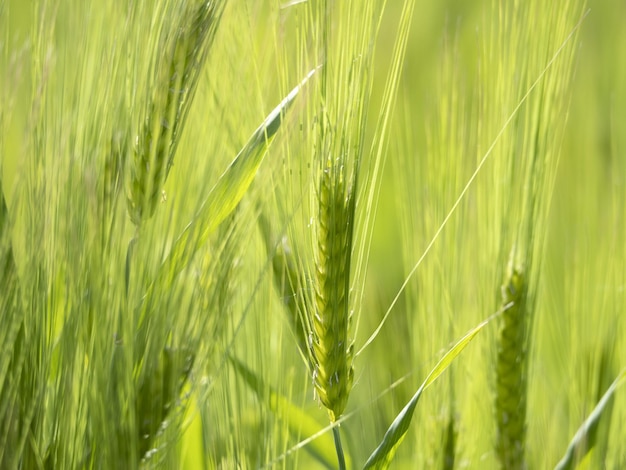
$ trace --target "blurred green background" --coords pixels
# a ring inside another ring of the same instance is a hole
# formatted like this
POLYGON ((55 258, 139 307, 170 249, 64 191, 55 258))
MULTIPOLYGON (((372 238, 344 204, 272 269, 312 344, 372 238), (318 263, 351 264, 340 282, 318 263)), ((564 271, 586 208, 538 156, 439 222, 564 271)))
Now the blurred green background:
MULTIPOLYGON (((571 47, 573 65, 563 97, 554 134, 558 165, 544 194, 548 221, 538 229, 546 236, 530 356, 528 430, 529 468, 551 468, 563 454, 567 444, 613 378, 626 366, 625 326, 626 292, 626 2, 619 0, 589 0, 587 13, 571 47)), ((486 149, 483 142, 474 147, 437 150, 439 130, 449 125, 452 133, 475 132, 478 104, 491 96, 478 94, 482 70, 489 70, 482 45, 498 2, 453 0, 432 2, 417 0, 389 138, 364 292, 362 319, 356 334, 357 349, 377 326, 486 149), (441 184, 427 195, 423 182, 441 184)), ((80 148, 81 134, 95 129, 108 104, 97 92, 108 83, 132 102, 149 86, 124 87, 124 76, 140 77, 148 68, 148 59, 133 68, 117 57, 149 55, 151 42, 123 43, 128 37, 120 34, 127 2, 0 0, 0 67, 2 188, 9 207, 14 206, 22 172, 31 165, 33 121, 44 122, 47 169, 58 169, 48 177, 59 187, 68 181, 62 174, 78 156, 68 149, 80 148), (126 66, 130 68, 109 82, 105 70, 126 66), (47 84, 47 106, 42 106, 38 78, 47 84)), ((481 253, 491 252, 493 239, 483 238, 497 223, 473 217, 496 190, 497 150, 398 301, 375 343, 356 361, 356 385, 348 408, 359 412, 342 426, 355 461, 362 463, 396 415, 452 341, 497 310, 500 284, 480 284, 494 275, 483 267, 481 253), (401 377, 407 380, 393 389, 389 386, 401 377)), ((293 23, 298 7, 281 8, 282 2, 230 1, 204 73, 166 189, 167 198, 153 225, 164 230, 153 237, 156 245, 165 251, 258 123, 302 76, 293 23)), ((458 468, 492 468, 491 369, 497 327, 493 327, 474 343, 445 377, 423 398, 407 441, 399 451, 397 468, 431 468, 442 463, 444 431, 450 415, 457 413, 458 468)), ((278 315, 268 320, 260 312, 281 310, 271 285, 266 253, 252 223, 238 235, 244 248, 237 252, 244 272, 234 287, 232 324, 223 342, 262 376, 324 423, 325 415, 311 400, 310 380, 302 375, 286 322, 278 315)), ((259 405, 237 376, 221 364, 213 389, 198 406, 227 403, 202 415, 204 443, 189 452, 223 454, 222 468, 262 466, 279 458, 299 440, 281 431, 281 421, 259 405)), ((297 151, 299 117, 292 117, 285 135, 274 145, 241 212, 251 216, 255 199, 273 209, 272 187, 280 186, 280 176, 297 151)), ((373 134, 402 3, 390 1, 382 20, 376 47, 368 138, 373 134)), ((617 393, 606 442, 606 468, 626 468, 626 397, 623 389, 617 393)), ((23 222, 29 214, 16 212, 13 232, 19 267, 23 222)), ((316 461, 304 454, 279 461, 278 466, 307 468, 316 461)), ((506 108, 492 120, 502 125, 512 109, 506 108)), ((556 40, 546 37, 549 58, 556 40)), ((50 243, 66 243, 58 231, 50 243)), ((136 19, 148 29, 150 18, 136 19)), ((517 28, 532 31, 534 25, 524 24, 517 28)), ((520 70, 527 59, 520 53, 520 70)), ((461 135, 459 142, 476 142, 461 135)), ((276 227, 290 222, 279 218, 276 227)), ((116 118, 110 113, 107 126, 116 118)))

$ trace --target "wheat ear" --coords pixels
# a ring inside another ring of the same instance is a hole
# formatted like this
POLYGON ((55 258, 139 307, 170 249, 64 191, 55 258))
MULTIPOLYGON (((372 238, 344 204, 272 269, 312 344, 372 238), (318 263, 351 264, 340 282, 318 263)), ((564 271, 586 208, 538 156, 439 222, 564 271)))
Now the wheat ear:
POLYGON ((350 265, 355 205, 353 191, 354 184, 348 189, 346 179, 346 170, 341 159, 335 160, 329 158, 323 166, 320 175, 318 198, 317 248, 314 314, 312 319, 313 327, 313 335, 311 347, 314 367, 314 382, 316 391, 322 403, 328 410, 331 421, 335 421, 340 417, 346 406, 354 375, 352 364, 353 348, 348 338, 348 333, 350 320, 349 300, 350 265))
POLYGON ((502 323, 499 333, 497 350, 496 383, 496 421, 497 425, 496 446, 496 452, 502 468, 511 469, 520 469, 525 468, 524 457, 525 435, 526 397, 526 361, 527 301, 527 285, 522 268, 515 266, 510 262, 505 282, 502 287, 502 302, 504 311, 502 317, 502 323))
POLYGON ((155 75, 155 87, 145 113, 145 120, 137 137, 134 147, 130 173, 130 182, 128 190, 128 208, 131 219, 137 226, 143 220, 152 216, 161 197, 162 189, 173 162, 175 152, 189 107, 194 95, 200 71, 216 31, 225 0, 193 2, 184 6, 173 27, 162 35, 161 47, 168 55, 158 63, 155 75))

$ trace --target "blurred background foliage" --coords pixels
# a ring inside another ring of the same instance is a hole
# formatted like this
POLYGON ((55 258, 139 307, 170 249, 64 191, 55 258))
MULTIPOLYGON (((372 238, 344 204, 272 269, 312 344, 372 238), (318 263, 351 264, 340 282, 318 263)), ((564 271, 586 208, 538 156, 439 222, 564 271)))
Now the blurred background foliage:
MULTIPOLYGON (((624 311, 626 302, 626 1, 592 0, 570 51, 574 65, 568 75, 554 129, 558 166, 550 176, 546 222, 539 229, 546 236, 530 357, 528 432, 529 468, 547 468, 558 462, 572 436, 626 362, 624 311)), ((18 200, 36 147, 45 148, 42 178, 51 180, 55 197, 89 197, 95 176, 89 166, 71 166, 92 142, 103 142, 105 135, 137 125, 137 116, 116 117, 145 95, 149 58, 156 39, 142 35, 154 27, 150 13, 160 2, 141 1, 143 15, 128 16, 129 2, 0 0, 0 153, 3 192, 15 222, 12 237, 18 270, 30 269, 23 264, 32 243, 23 232, 28 208, 51 200, 18 200), (75 184, 78 177, 81 192, 65 194, 60 187, 75 184)), ((481 99, 489 100, 488 90, 508 85, 482 81, 490 69, 482 49, 496 2, 448 0, 434 2, 417 0, 388 145, 366 281, 361 324, 356 334, 357 349, 376 327, 495 135, 471 137, 485 120, 479 113, 481 99), (446 138, 455 144, 440 148, 446 138)), ((301 450, 282 457, 304 436, 289 435, 280 411, 265 409, 226 362, 232 352, 283 394, 324 424, 324 414, 316 403, 272 284, 266 248, 254 225, 259 205, 282 215, 273 221, 277 233, 286 232, 291 208, 277 200, 282 176, 289 174, 293 186, 307 180, 297 154, 303 104, 299 103, 237 212, 230 226, 219 233, 194 270, 226 253, 211 275, 230 280, 224 306, 217 290, 209 303, 227 319, 216 341, 215 363, 199 367, 195 401, 186 415, 191 422, 179 446, 185 467, 255 468, 278 460, 277 466, 308 468, 317 460, 301 450), (232 233, 236 248, 223 248, 232 233)), ((495 196, 497 163, 489 162, 399 300, 376 342, 356 361, 355 388, 347 409, 359 412, 342 426, 352 458, 361 464, 444 350, 459 336, 498 309, 499 287, 492 271, 485 270, 481 253, 496 251, 487 219, 472 220, 481 212, 475 206, 495 196), (391 390, 387 387, 403 377, 406 381, 391 390)), ((165 252, 208 194, 216 180, 261 120, 303 76, 302 44, 296 40, 299 5, 286 7, 279 1, 230 1, 199 84, 161 205, 149 227, 154 231, 143 251, 165 252)), ((406 443, 398 452, 398 468, 445 468, 444 440, 451 418, 457 436, 456 463, 459 468, 495 467, 490 389, 495 328, 472 348, 423 399, 406 443)), ((402 3, 388 2, 376 44, 370 121, 365 135, 373 133, 402 3)), ((626 396, 618 392, 600 460, 609 468, 625 468, 626 396)), ((74 227, 59 203, 61 217, 47 221, 42 247, 66 245, 63 257, 72 249, 74 227)), ((517 58, 545 64, 558 44, 537 26, 550 48, 545 58, 517 58)), ((154 272, 157 257, 139 252, 147 276, 154 272)), ((126 246, 120 246, 111 261, 122 272, 126 246)), ((497 115, 491 118, 503 125, 518 97, 497 115)), ((191 305, 191 299, 172 297, 170 304, 191 305)), ((51 282, 64 283, 62 269, 51 282)), ((71 261, 90 265, 77 254, 71 261)), ((132 236, 130 223, 122 233, 132 236)))

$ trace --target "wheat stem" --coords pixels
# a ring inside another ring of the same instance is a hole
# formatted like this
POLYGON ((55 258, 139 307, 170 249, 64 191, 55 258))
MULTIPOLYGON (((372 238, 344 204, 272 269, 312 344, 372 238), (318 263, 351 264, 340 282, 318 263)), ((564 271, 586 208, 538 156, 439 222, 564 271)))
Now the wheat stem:
POLYGON ((337 452, 338 462, 338 466, 339 470, 346 470, 346 463, 340 436, 339 427, 337 426, 332 428, 334 441, 337 452))

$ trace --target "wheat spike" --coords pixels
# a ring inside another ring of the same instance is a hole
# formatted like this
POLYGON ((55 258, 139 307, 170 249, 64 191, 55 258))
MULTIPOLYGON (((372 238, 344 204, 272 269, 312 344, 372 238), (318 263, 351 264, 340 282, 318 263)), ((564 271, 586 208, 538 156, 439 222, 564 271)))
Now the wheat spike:
POLYGON ((497 351, 496 382, 496 419, 497 425, 496 448, 498 458, 502 468, 511 469, 520 469, 525 468, 524 457, 525 434, 526 398, 526 361, 527 285, 522 268, 516 267, 510 264, 505 282, 502 287, 503 321, 499 333, 497 351))
POLYGON ((354 201, 352 189, 347 189, 346 171, 342 161, 329 158, 323 167, 321 173, 318 196, 319 205, 318 216, 315 297, 313 324, 313 338, 311 346, 314 368, 314 382, 317 393, 322 403, 328 410, 331 421, 335 421, 340 417, 346 406, 353 379, 353 370, 352 366, 353 350, 348 337, 350 319, 349 302, 350 260, 351 256, 354 215, 354 201))
POLYGON ((165 58, 158 64, 155 77, 155 87, 145 113, 145 120, 137 137, 133 151, 128 192, 128 208, 131 219, 137 226, 143 220, 152 216, 161 197, 162 189, 172 165, 175 152, 189 107, 194 95, 200 71, 215 34, 225 0, 195 2, 185 5, 173 28, 167 30, 161 39, 162 49, 168 52, 165 58))

